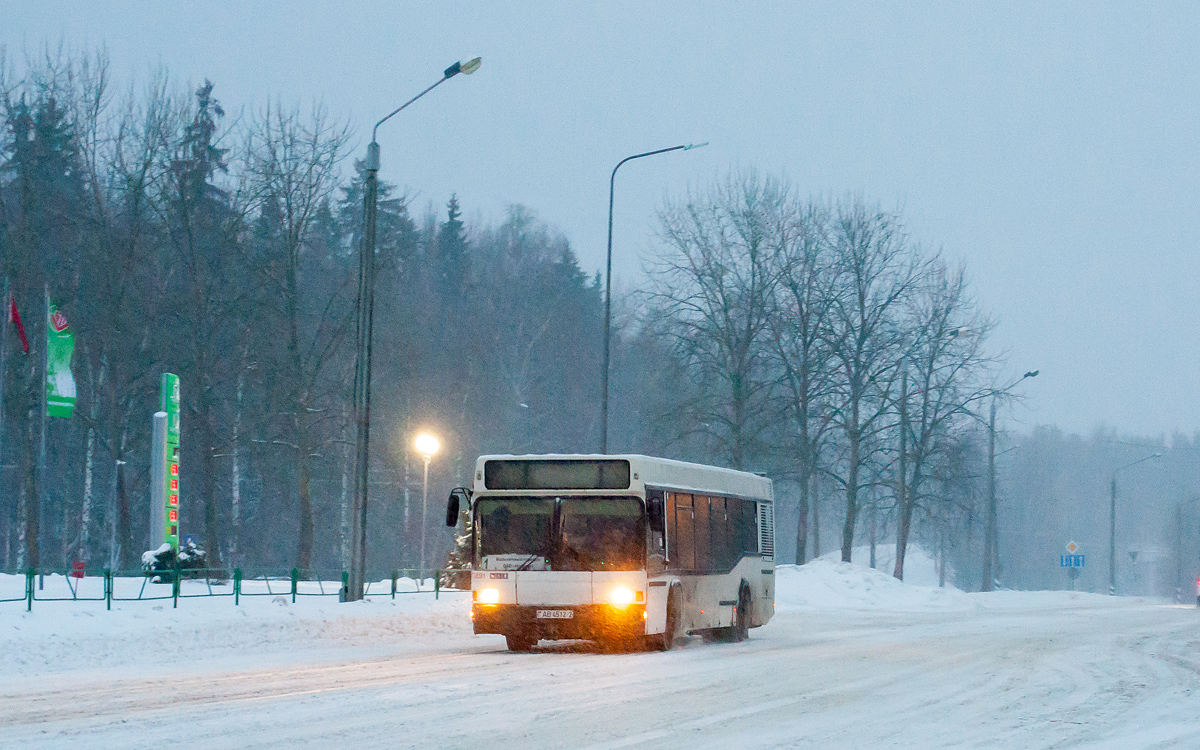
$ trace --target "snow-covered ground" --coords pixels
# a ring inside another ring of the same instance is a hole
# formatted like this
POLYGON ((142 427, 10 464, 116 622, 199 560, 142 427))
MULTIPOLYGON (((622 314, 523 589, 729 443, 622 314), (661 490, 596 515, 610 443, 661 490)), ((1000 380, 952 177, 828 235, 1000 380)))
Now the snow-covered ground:
MULTIPOLYGON (((31 613, 20 603, 0 603, 0 746, 123 748, 179 743, 206 748, 244 747, 617 748, 881 748, 1200 748, 1200 611, 1153 601, 1064 592, 967 593, 941 588, 915 564, 904 584, 880 571, 821 558, 804 566, 779 566, 776 617, 742 644, 703 645, 697 638, 669 653, 610 653, 589 644, 543 642, 533 654, 510 654, 499 636, 472 636, 463 593, 372 594, 366 602, 339 605, 335 597, 246 597, 236 608, 231 599, 194 599, 114 603, 109 613, 102 602, 36 602, 31 613)), ((24 579, 0 576, 0 597, 19 596, 24 579)), ((46 595, 65 582, 46 578, 46 595)))
MULTIPOLYGON (((392 651, 418 636, 452 633, 470 635, 467 594, 449 590, 434 598, 432 578, 425 581, 419 594, 414 580, 399 579, 395 599, 391 598, 391 580, 370 583, 366 600, 340 605, 336 594, 339 583, 300 582, 295 604, 291 602, 289 581, 244 581, 238 606, 231 597, 190 599, 186 594, 231 594, 230 585, 210 586, 202 581, 183 580, 177 608, 170 598, 141 601, 114 601, 108 612, 103 601, 80 602, 36 601, 28 613, 23 602, 0 603, 0 676, 54 677, 67 671, 77 678, 95 670, 98 676, 144 674, 148 668, 163 673, 198 668, 237 668, 252 664, 306 661, 351 653, 371 653, 380 647, 392 651), (315 596, 322 591, 333 595, 315 596)), ((116 579, 115 596, 170 597, 171 586, 150 584, 142 591, 142 579, 116 579)), ((0 599, 21 596, 26 581, 23 577, 0 574, 0 599)), ((47 575, 40 597, 71 597, 66 579, 47 575)), ((78 597, 100 597, 103 593, 101 578, 86 578, 77 592, 78 597)))

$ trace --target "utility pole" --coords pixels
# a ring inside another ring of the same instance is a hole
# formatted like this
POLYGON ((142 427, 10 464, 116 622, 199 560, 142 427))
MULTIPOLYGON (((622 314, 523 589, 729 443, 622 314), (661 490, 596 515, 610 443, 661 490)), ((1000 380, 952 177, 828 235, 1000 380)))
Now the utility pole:
POLYGON ((366 173, 364 184, 364 219, 360 250, 359 283, 356 310, 356 362, 354 378, 354 402, 357 428, 354 479, 354 499, 351 528, 351 567, 348 578, 348 590, 342 593, 345 601, 356 601, 362 599, 365 583, 366 536, 366 519, 368 496, 369 461, 370 400, 374 279, 374 255, 376 228, 377 174, 380 164, 378 143, 374 139, 368 146, 365 163, 366 173))
POLYGON ((1175 507, 1174 532, 1173 547, 1174 547, 1176 592, 1175 597, 1176 604, 1182 603, 1182 591, 1181 587, 1182 577, 1182 568, 1183 564, 1182 557, 1182 505, 1177 503, 1175 507))
MULTIPOLYGON (((907 453, 907 400, 908 396, 907 383, 907 361, 902 360, 899 426, 900 431, 899 440, 899 457, 898 464, 899 474, 897 483, 900 506, 898 514, 898 527, 906 523, 904 519, 910 518, 907 512, 907 467, 906 463, 907 453)), ((900 547, 897 543, 894 555, 894 577, 903 580, 903 559, 900 553, 900 547)), ((902 535, 907 544, 907 528, 898 528, 898 533, 902 535)), ((871 525, 875 525, 873 516, 871 525)), ((874 548, 871 555, 874 557, 874 548)), ((874 567, 874 559, 871 566, 874 567)))
POLYGON ((374 279, 375 269, 374 256, 376 240, 377 174, 380 167, 380 150, 376 135, 379 126, 447 80, 461 73, 468 75, 480 68, 481 58, 477 57, 465 63, 457 62, 446 69, 440 79, 378 121, 372 130, 372 140, 368 145, 365 163, 366 175, 364 183, 364 216, 360 252, 359 286, 356 307, 356 356, 354 382, 354 401, 357 426, 351 533, 351 569, 348 576, 347 589, 341 593, 345 601, 362 600, 365 586, 366 552, 366 520, 368 499, 370 414, 374 279))
POLYGON ((1109 596, 1115 596, 1115 525, 1116 487, 1116 472, 1114 472, 1111 478, 1110 485, 1110 528, 1109 551, 1109 596))
POLYGON ((985 530, 982 591, 992 591, 994 587, 994 579, 993 564, 996 548, 997 520, 996 491, 995 456, 995 421, 997 408, 996 401, 996 394, 993 393, 991 402, 988 429, 989 438, 988 457, 988 506, 985 530))

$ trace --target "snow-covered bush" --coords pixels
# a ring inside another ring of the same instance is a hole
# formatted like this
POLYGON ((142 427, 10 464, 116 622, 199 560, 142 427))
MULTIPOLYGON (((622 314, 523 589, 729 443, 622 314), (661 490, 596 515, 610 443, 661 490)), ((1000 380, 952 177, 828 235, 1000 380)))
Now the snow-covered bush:
POLYGON ((165 543, 155 550, 145 551, 141 558, 143 572, 149 574, 179 570, 183 578, 200 578, 209 577, 206 552, 189 539, 184 544, 177 553, 169 544, 165 543))

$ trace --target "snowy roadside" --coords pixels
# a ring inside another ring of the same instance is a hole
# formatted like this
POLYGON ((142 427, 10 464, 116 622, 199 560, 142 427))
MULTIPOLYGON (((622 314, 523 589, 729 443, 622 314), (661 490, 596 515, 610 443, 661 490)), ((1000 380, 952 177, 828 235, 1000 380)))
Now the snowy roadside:
MULTIPOLYGON (((371 658, 377 656, 464 648, 497 638, 471 634, 468 593, 444 590, 436 601, 429 580, 417 594, 415 582, 401 578, 395 600, 390 597, 390 581, 373 584, 366 601, 340 605, 336 596, 301 596, 292 604, 287 582, 273 584, 273 594, 243 597, 237 607, 231 598, 184 598, 174 610, 171 600, 114 602, 112 611, 106 611, 103 602, 36 602, 29 613, 21 602, 0 603, 0 676, 49 677, 68 672, 77 676, 92 672, 162 673, 206 669, 238 669, 306 661, 371 658)), ((1090 609, 1127 606, 1135 600, 1064 591, 967 593, 951 587, 938 587, 932 559, 919 547, 909 552, 907 582, 889 576, 891 549, 880 547, 880 570, 823 556, 802 566, 782 565, 776 567, 776 613, 844 613, 852 620, 868 613, 972 612, 1030 608, 1090 609)), ((25 583, 22 577, 0 575, 0 598, 19 596, 25 583)), ((71 595, 62 576, 47 576, 44 596, 71 595)), ((136 597, 140 579, 117 580, 117 594, 136 597)), ((85 579, 80 596, 97 596, 100 579, 85 579)), ((184 581, 183 594, 208 591, 202 581, 184 581)), ((262 581, 246 581, 242 590, 251 593, 268 594, 262 581)), ((767 628, 795 627, 796 619, 781 617, 767 628)), ((318 592, 317 582, 301 582, 300 591, 318 592)), ((337 584, 325 582, 325 591, 337 591, 337 584)), ((168 586, 160 586, 157 594, 170 592, 168 586)))
MULTIPOLYGON (((115 601, 108 612, 103 601, 35 601, 31 612, 20 602, 0 603, 0 676, 40 677, 69 672, 76 676, 93 671, 142 673, 148 669, 164 672, 219 668, 235 669, 302 660, 345 657, 348 648, 358 657, 413 649, 426 649, 449 636, 470 638, 469 593, 444 590, 436 601, 429 581, 421 593, 415 593, 415 583, 402 578, 394 601, 390 595, 390 581, 371 585, 376 593, 357 603, 340 604, 335 596, 299 596, 294 604, 286 593, 242 597, 237 607, 230 597, 181 599, 175 609, 170 599, 153 601, 115 601)), ((23 576, 0 575, 0 597, 19 596, 24 584, 23 576)), ((47 576, 45 596, 70 595, 61 576, 47 576)), ((184 581, 183 593, 204 593, 208 588, 202 581, 184 581)), ((137 595, 135 580, 117 581, 118 594, 125 583, 126 595, 137 595)), ((245 582, 243 591, 267 594, 261 582, 245 582)), ((273 591, 287 591, 288 583, 273 584, 273 591)), ((325 582, 325 591, 337 591, 337 585, 325 582)), ((80 596, 95 596, 95 591, 80 590, 80 596)), ((315 584, 305 583, 315 593, 315 584)))
POLYGON ((899 581, 892 576, 894 545, 878 545, 876 552, 876 568, 872 569, 862 562, 869 559, 869 548, 864 546, 853 549, 854 563, 842 563, 838 551, 826 554, 803 565, 776 565, 776 612, 800 612, 822 610, 861 610, 887 612, 922 612, 977 611, 987 609, 1043 608, 1056 605, 1066 608, 1099 608, 1127 606, 1132 603, 1169 604, 1166 600, 1145 597, 1131 598, 1067 591, 1025 591, 965 592, 950 585, 940 586, 936 562, 925 550, 915 545, 909 547, 905 562, 905 581, 899 581))

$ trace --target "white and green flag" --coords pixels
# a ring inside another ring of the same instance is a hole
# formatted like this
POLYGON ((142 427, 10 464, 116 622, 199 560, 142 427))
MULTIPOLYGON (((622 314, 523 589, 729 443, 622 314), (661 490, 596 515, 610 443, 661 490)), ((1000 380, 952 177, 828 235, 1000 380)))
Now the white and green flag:
POLYGON ((71 418, 76 401, 76 386, 71 370, 71 361, 74 347, 73 334, 69 331, 66 317, 51 304, 48 308, 47 375, 47 401, 48 413, 50 417, 71 418))

